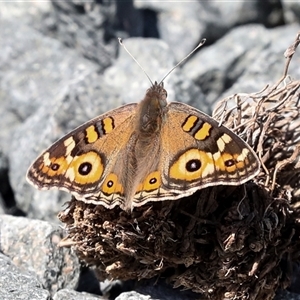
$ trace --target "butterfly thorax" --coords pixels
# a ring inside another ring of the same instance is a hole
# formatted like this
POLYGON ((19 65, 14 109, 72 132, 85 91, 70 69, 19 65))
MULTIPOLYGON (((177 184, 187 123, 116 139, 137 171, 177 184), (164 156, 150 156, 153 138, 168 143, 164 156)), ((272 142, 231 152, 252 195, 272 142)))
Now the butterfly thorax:
POLYGON ((143 100, 139 104, 137 112, 137 118, 136 131, 140 134, 141 138, 145 137, 146 138, 153 135, 160 131, 163 122, 167 111, 167 93, 163 86, 163 83, 158 84, 156 81, 152 87, 148 89, 146 94, 143 100))

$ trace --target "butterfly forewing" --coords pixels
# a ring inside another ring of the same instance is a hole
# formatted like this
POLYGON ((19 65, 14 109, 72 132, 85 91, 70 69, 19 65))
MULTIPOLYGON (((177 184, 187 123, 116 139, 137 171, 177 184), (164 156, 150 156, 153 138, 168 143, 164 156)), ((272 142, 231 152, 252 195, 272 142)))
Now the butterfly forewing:
POLYGON ((117 157, 118 153, 115 148, 126 145, 126 124, 129 124, 137 104, 129 104, 102 115, 82 125, 59 140, 39 156, 29 169, 27 175, 27 180, 39 189, 46 189, 57 188, 73 192, 78 196, 86 195, 85 193, 95 192, 103 178, 105 171, 107 161, 111 161, 113 155, 117 157), (112 133, 116 130, 116 136, 111 137, 112 133))
POLYGON ((220 185, 239 185, 253 178, 259 171, 259 161, 256 155, 249 145, 227 128, 218 124, 217 121, 192 107, 181 103, 172 102, 169 106, 168 115, 168 119, 172 119, 172 123, 168 121, 162 134, 164 136, 172 136, 172 139, 162 139, 162 147, 170 152, 162 161, 162 165, 160 169, 168 170, 168 173, 164 172, 163 177, 164 188, 169 189, 174 189, 175 193, 192 190, 190 192, 209 186, 220 185), (172 134, 180 132, 182 134, 172 134))

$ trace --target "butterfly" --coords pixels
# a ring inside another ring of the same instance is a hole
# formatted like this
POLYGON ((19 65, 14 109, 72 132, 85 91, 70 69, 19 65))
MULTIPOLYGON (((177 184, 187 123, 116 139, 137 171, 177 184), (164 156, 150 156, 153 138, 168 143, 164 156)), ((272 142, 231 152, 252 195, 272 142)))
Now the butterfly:
POLYGON ((95 118, 80 126, 56 142, 40 155, 27 171, 27 180, 39 189, 47 190, 55 188, 69 192, 78 200, 97 205, 102 205, 108 209, 118 206, 122 209, 128 211, 151 202, 174 200, 188 196, 203 188, 219 185, 240 185, 256 176, 259 172, 260 164, 257 156, 250 146, 228 128, 219 124, 216 120, 200 111, 184 103, 173 102, 167 103, 167 93, 162 82, 154 82, 147 91, 143 100, 139 103, 128 104, 112 110, 95 118))

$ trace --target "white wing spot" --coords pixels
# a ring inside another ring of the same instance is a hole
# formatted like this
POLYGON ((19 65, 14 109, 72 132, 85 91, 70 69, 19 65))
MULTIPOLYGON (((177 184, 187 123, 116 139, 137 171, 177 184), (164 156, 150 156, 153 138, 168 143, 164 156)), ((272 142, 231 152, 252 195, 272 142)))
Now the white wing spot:
POLYGON ((230 136, 226 134, 223 134, 217 141, 218 149, 219 147, 220 152, 223 152, 225 150, 226 144, 230 143, 232 140, 230 136))
POLYGON ((71 152, 75 147, 75 142, 72 136, 70 137, 64 141, 64 144, 66 148, 66 154, 72 153, 71 152))

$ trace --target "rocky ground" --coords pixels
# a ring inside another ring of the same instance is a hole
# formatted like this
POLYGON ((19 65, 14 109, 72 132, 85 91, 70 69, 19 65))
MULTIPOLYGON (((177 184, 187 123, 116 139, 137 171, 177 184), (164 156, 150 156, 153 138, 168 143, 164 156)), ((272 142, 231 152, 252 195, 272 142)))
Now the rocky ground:
MULTIPOLYGON (((267 84, 273 84, 282 76, 285 61, 283 53, 294 40, 300 29, 300 3, 287 1, 228 1, 170 2, 144 1, 117 3, 84 0, 73 2, 3 2, 0 8, 0 120, 1 124, 0 143, 0 299, 108 299, 143 299, 196 299, 199 295, 173 288, 162 282, 149 281, 139 285, 134 282, 104 282, 99 284, 93 272, 81 264, 72 249, 56 247, 64 235, 64 231, 56 216, 71 195, 56 191, 42 192, 36 190, 26 182, 25 175, 29 166, 39 153, 57 139, 84 122, 124 103, 137 102, 142 99, 150 83, 143 72, 118 43, 117 37, 122 37, 127 48, 143 67, 152 80, 160 80, 177 62, 191 51, 205 37, 207 41, 205 46, 174 71, 165 81, 169 101, 182 101, 210 114, 216 101, 234 93, 258 92, 267 84)), ((278 292, 276 299, 300 299, 296 273, 291 290, 278 292)), ((293 59, 289 72, 292 77, 300 79, 299 52, 293 59)))

